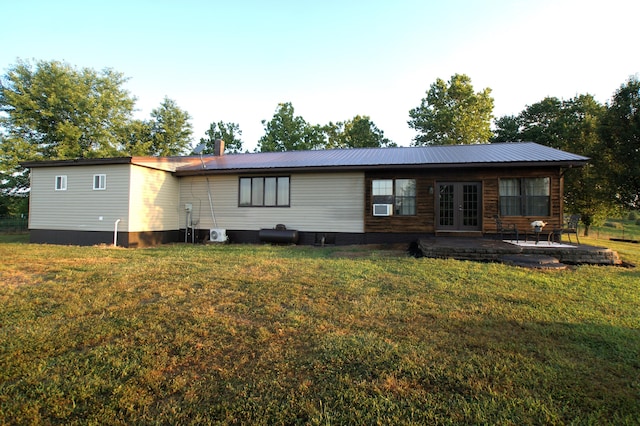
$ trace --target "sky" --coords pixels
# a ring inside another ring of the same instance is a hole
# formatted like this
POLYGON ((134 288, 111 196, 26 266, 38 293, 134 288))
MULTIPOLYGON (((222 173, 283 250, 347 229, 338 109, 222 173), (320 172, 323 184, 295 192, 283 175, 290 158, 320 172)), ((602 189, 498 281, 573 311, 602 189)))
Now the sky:
POLYGON ((455 74, 468 74, 476 92, 490 87, 494 103, 494 116, 514 115, 550 95, 564 100, 589 93, 602 103, 609 102, 615 91, 633 75, 640 73, 638 22, 640 2, 636 0, 391 0, 333 0, 311 1, 277 0, 176 1, 154 0, 67 1, 0 0, 3 41, 0 47, 0 74, 4 74, 19 60, 63 61, 77 68, 114 69, 129 79, 124 87, 136 98, 136 118, 148 119, 166 96, 192 116, 194 147, 212 122, 239 123, 245 148, 252 151, 265 132, 262 120, 270 121, 281 102, 291 102, 296 114, 312 125, 349 120, 357 115, 370 117, 385 136, 401 146, 409 146, 416 132, 407 125, 410 109, 417 107, 437 78, 447 81, 455 74))

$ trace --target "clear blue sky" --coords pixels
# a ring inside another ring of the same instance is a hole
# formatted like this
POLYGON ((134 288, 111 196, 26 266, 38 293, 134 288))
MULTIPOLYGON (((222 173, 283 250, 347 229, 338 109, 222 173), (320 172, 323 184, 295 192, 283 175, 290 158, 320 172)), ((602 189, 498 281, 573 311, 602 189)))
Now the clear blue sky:
POLYGON ((489 87, 495 100, 494 116, 514 114, 549 95, 567 99, 587 92, 606 103, 629 76, 640 72, 637 19, 640 14, 639 0, 507 0, 481 1, 380 0, 266 1, 242 0, 228 1, 135 1, 64 1, 0 0, 3 41, 0 50, 0 71, 4 74, 18 59, 61 60, 77 67, 112 68, 130 78, 126 87, 137 99, 138 116, 146 119, 167 95, 191 115, 196 142, 212 122, 238 122, 246 148, 252 150, 264 132, 261 120, 271 120, 279 102, 291 102, 297 114, 313 125, 345 120, 367 114, 388 137, 400 145, 408 145, 415 134, 407 125, 409 109, 416 107, 436 78, 447 80, 456 73, 469 75, 476 91, 489 87))

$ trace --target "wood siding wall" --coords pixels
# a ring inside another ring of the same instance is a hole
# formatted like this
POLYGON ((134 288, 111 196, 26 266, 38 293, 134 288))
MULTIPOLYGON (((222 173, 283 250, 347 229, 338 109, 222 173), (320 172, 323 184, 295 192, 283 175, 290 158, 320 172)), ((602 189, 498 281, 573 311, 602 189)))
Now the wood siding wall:
POLYGON ((429 193, 429 187, 433 187, 435 180, 434 176, 428 173, 411 171, 411 172, 390 171, 384 172, 367 173, 365 177, 365 228, 366 232, 395 232, 418 233, 434 233, 434 195, 429 193), (397 215, 389 216, 373 216, 372 189, 372 180, 377 179, 416 179, 416 216, 401 216, 397 215))
POLYGON ((81 166, 32 168, 31 173, 31 185, 29 225, 30 229, 66 230, 85 231, 113 231, 115 220, 120 219, 119 230, 128 231, 129 192, 130 176, 129 165, 114 165, 107 168, 98 166, 81 166), (93 178, 94 174, 106 174, 106 190, 93 190, 93 178), (55 191, 55 176, 67 175, 67 191, 55 191))
POLYGON ((239 175, 223 175, 204 177, 183 177, 180 182, 179 224, 183 230, 186 225, 185 204, 190 203, 193 207, 193 219, 197 221, 196 228, 207 229, 216 227, 231 230, 257 230, 265 228, 273 228, 278 224, 284 224, 287 228, 308 232, 335 232, 360 233, 364 231, 364 173, 299 173, 290 175, 290 207, 238 207, 239 185, 239 175), (213 206, 212 216, 207 187, 209 187, 213 206))
POLYGON ((550 215, 542 217, 524 216, 512 216, 502 218, 507 223, 516 223, 519 229, 524 231, 529 229, 532 220, 542 220, 548 223, 548 229, 562 224, 562 180, 560 168, 555 167, 541 168, 531 168, 449 169, 417 171, 400 171, 368 172, 365 176, 365 232, 395 232, 418 233, 436 233, 435 207, 438 182, 480 182, 482 186, 482 233, 496 233, 494 215, 499 214, 499 178, 549 177, 551 181, 551 198, 550 215), (416 197, 417 211, 415 216, 391 216, 385 217, 373 216, 372 212, 371 181, 375 179, 416 179, 416 197))
POLYGON ((176 230, 180 228, 178 203, 180 186, 179 178, 174 177, 171 173, 154 169, 147 168, 133 165, 131 169, 131 178, 129 222, 129 232, 138 232, 176 230))

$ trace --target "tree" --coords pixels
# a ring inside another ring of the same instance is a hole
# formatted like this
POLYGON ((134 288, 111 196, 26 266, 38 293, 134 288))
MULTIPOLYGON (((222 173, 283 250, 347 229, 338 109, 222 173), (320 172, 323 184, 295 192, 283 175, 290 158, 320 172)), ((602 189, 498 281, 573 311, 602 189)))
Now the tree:
POLYGON ((240 138, 242 134, 238 124, 234 123, 225 123, 221 121, 217 123, 214 122, 210 124, 210 128, 205 133, 207 137, 199 139, 201 144, 205 144, 205 149, 201 152, 206 153, 214 153, 214 148, 215 140, 220 139, 225 142, 225 153, 238 153, 242 152, 243 142, 240 138))
POLYGON ((144 156, 153 155, 154 148, 153 133, 153 122, 146 120, 132 120, 125 127, 122 132, 121 141, 121 154, 131 156, 144 156))
POLYGON ((189 121, 191 118, 189 114, 178 107, 175 101, 165 97, 160 106, 151 112, 152 122, 151 127, 152 133, 152 141, 151 154, 159 156, 168 156, 186 154, 191 143, 192 126, 189 121))
POLYGON ((313 126, 307 123, 302 117, 294 115, 294 109, 291 103, 279 103, 273 118, 268 122, 262 119, 262 123, 265 129, 265 135, 259 139, 257 150, 262 152, 279 151, 308 150, 323 148, 325 144, 325 138, 323 129, 319 125, 313 126))
POLYGON ((597 102, 591 95, 579 95, 572 99, 562 102, 562 116, 561 123, 555 127, 564 135, 556 139, 554 147, 587 156, 591 159, 588 164, 577 170, 569 170, 565 175, 565 203, 570 212, 581 213, 581 219, 585 226, 584 235, 588 235, 590 226, 602 222, 614 212, 616 207, 612 200, 610 164, 611 158, 602 141, 599 134, 602 119, 606 111, 606 107, 597 102))
POLYGON ((122 148, 121 139, 131 117, 135 100, 122 86, 127 80, 123 75, 108 68, 98 72, 88 68, 77 69, 63 62, 53 61, 38 61, 34 63, 20 61, 9 69, 0 79, 0 190, 3 196, 23 196, 29 184, 27 172, 18 164, 22 161, 53 160, 88 157, 107 157, 117 155, 122 148))
POLYGON ((569 124, 565 117, 567 104, 555 97, 546 97, 542 101, 526 107, 520 117, 522 140, 527 141, 545 141, 540 143, 557 148, 567 144, 564 125, 569 124))
POLYGON ((520 140, 521 135, 520 132, 520 122, 518 116, 508 115, 495 119, 495 122, 496 129, 492 138, 491 137, 491 142, 514 142, 520 140))
POLYGON ((518 116, 506 116, 496 120, 496 135, 493 141, 530 141, 590 157, 590 163, 581 168, 568 170, 565 174, 564 197, 565 205, 569 211, 580 214, 585 227, 585 235, 588 235, 590 226, 602 220, 611 213, 613 206, 611 201, 608 168, 611 160, 601 142, 598 132, 601 120, 606 108, 600 104, 590 95, 580 95, 570 100, 562 101, 554 97, 548 97, 539 102, 526 107, 518 116))
POLYGON ((377 127, 371 120, 369 116, 363 116, 357 115, 351 120, 345 122, 331 123, 324 127, 324 131, 327 136, 328 142, 326 148, 360 148, 373 147, 398 146, 394 143, 384 137, 384 132, 377 127))
POLYGON ((0 111, 5 113, 0 119, 0 126, 6 131, 6 137, 25 148, 23 160, 80 158, 85 157, 103 157, 115 155, 119 148, 119 132, 130 119, 135 101, 122 86, 127 80, 122 74, 106 68, 100 73, 88 68, 76 69, 65 63, 54 61, 49 62, 39 61, 33 66, 28 62, 19 61, 0 81, 0 111))
POLYGON ((640 81, 637 76, 632 77, 616 91, 604 117, 601 132, 605 145, 611 153, 612 159, 610 166, 616 199, 626 208, 640 208, 640 81))
POLYGON ((475 93, 469 77, 465 75, 455 74, 448 83, 439 78, 431 85, 426 97, 422 99, 420 106, 410 110, 409 114, 411 118, 408 122, 410 127, 421 133, 414 138, 414 145, 442 144, 446 145, 459 144, 470 144, 487 142, 492 135, 490 125, 493 111, 494 101, 490 94, 492 89, 486 88, 480 92, 475 93))

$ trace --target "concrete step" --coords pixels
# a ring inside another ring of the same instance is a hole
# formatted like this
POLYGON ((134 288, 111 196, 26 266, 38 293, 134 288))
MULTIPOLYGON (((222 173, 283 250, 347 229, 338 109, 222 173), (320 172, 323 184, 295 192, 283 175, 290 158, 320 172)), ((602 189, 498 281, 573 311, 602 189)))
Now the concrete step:
POLYGON ((540 269, 552 269, 556 270, 565 269, 569 266, 562 263, 561 264, 557 258, 551 256, 539 254, 507 254, 500 257, 498 260, 503 263, 515 266, 517 266, 540 269))

